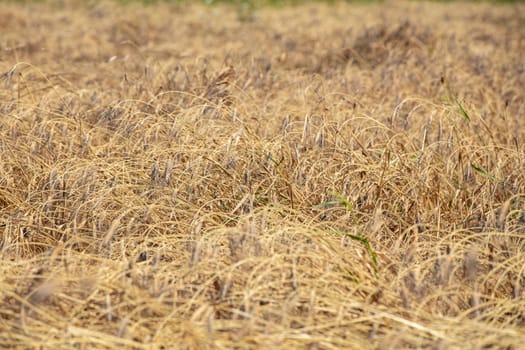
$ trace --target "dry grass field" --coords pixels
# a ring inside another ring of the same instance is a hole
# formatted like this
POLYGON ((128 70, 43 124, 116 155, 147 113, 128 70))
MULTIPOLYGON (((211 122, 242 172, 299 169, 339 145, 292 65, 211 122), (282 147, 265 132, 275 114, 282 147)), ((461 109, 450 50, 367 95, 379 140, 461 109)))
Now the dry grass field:
POLYGON ((525 5, 408 3, 394 1, 381 4, 346 4, 248 8, 231 6, 94 3, 0 4, 0 347, 38 349, 521 349, 525 346, 525 48, 525 5))

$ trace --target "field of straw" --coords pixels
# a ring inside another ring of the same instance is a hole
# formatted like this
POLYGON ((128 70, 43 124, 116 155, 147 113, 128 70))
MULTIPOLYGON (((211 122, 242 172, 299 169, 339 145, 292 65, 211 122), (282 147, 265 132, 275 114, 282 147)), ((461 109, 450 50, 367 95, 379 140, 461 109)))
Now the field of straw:
POLYGON ((525 60, 525 5, 395 2, 386 3, 248 7, 231 5, 81 3, 0 4, 0 348, 63 349, 372 349, 520 349, 525 345, 525 60))

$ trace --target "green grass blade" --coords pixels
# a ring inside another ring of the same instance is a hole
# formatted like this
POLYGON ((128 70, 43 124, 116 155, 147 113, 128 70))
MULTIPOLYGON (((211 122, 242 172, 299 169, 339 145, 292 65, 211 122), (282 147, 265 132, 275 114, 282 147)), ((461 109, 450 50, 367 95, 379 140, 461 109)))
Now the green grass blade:
POLYGON ((361 242, 365 247, 365 248, 370 256, 372 261, 372 266, 376 275, 378 272, 378 266, 377 257, 371 246, 369 242, 365 237, 357 235, 350 234, 350 233, 338 230, 332 230, 334 231, 330 231, 330 232, 348 237, 351 239, 361 242))
POLYGON ((318 204, 313 207, 316 208, 326 208, 335 206, 339 205, 343 205, 350 211, 348 212, 353 212, 353 207, 350 201, 345 197, 339 193, 337 192, 330 192, 330 196, 331 195, 337 198, 337 200, 332 200, 323 202, 318 204))
POLYGON ((469 122, 472 120, 462 105, 457 99, 456 102, 464 119, 468 121, 469 122))
POLYGON ((483 169, 479 167, 474 164, 471 163, 471 167, 478 173, 481 175, 486 177, 490 179, 490 180, 497 181, 497 178, 483 169))
POLYGON ((336 197, 337 198, 339 203, 343 205, 351 212, 353 212, 353 207, 349 200, 344 196, 341 194, 337 192, 331 192, 330 194, 336 197))

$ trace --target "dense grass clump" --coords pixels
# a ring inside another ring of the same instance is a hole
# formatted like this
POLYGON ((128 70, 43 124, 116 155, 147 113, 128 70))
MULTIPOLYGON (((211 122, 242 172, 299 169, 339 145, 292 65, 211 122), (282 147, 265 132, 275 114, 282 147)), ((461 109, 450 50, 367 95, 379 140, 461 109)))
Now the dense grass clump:
POLYGON ((58 349, 63 348, 232 349, 281 347, 286 349, 391 348, 519 348, 525 341, 525 130, 522 126, 525 108, 524 11, 522 5, 508 6, 392 2, 385 5, 310 5, 291 8, 262 8, 241 14, 234 7, 190 5, 120 6, 115 3, 67 4, 4 4, 0 19, 0 210, 0 344, 9 347, 58 349))

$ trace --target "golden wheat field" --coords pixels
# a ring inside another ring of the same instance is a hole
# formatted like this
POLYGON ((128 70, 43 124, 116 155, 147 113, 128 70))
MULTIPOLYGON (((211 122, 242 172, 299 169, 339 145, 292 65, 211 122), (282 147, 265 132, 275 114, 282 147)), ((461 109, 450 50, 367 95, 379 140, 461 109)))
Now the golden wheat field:
POLYGON ((400 2, 287 6, 257 6, 170 4, 144 5, 78 1, 0 5, 0 348, 42 349, 525 349, 525 59, 525 5, 400 2))

